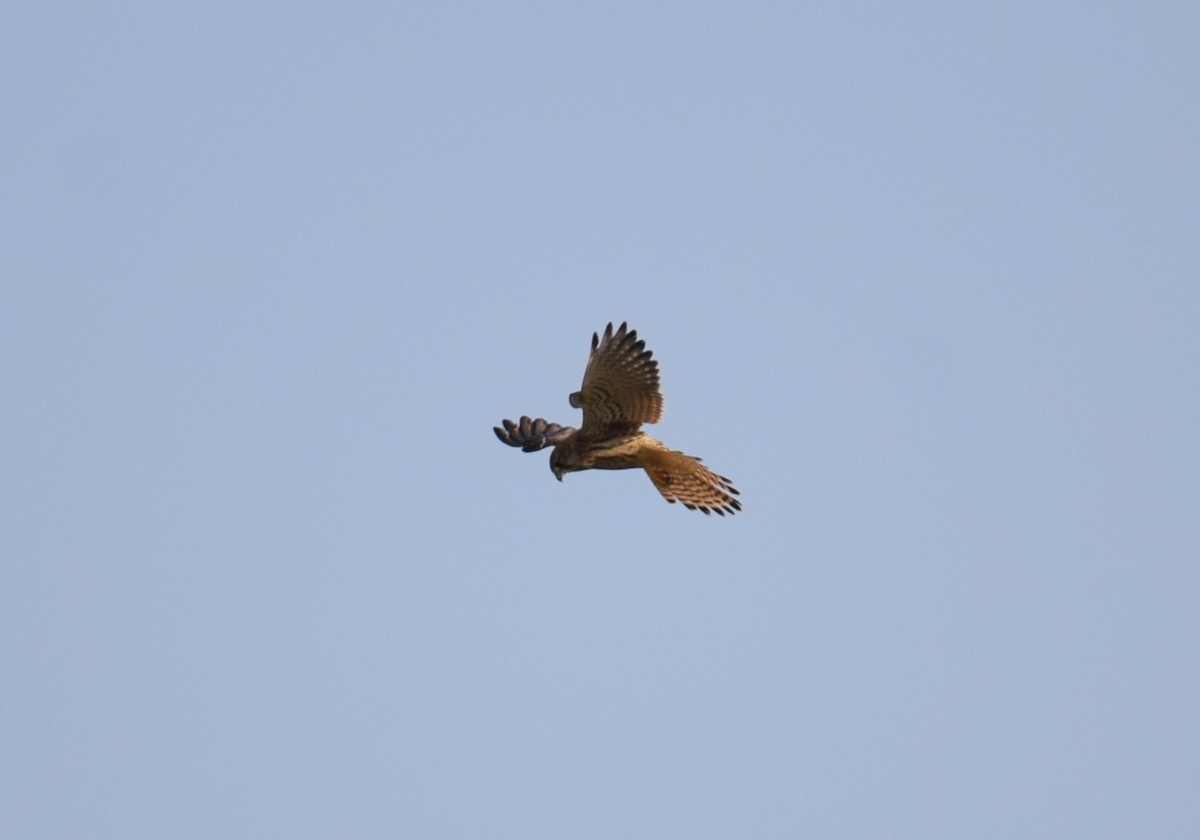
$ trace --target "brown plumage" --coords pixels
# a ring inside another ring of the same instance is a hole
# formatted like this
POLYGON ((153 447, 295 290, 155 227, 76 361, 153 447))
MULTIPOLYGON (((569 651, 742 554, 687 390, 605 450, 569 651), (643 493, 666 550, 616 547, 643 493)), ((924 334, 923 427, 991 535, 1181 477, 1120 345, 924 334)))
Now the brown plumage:
POLYGON ((579 430, 523 416, 518 424, 506 419, 494 430, 500 440, 529 453, 553 445, 550 461, 552 471, 560 481, 565 473, 589 469, 643 468, 665 499, 705 513, 734 514, 743 507, 730 480, 707 469, 698 458, 671 449, 638 429, 644 423, 656 423, 662 416, 663 398, 659 389, 658 365, 641 339, 623 322, 616 332, 610 322, 603 335, 593 334, 591 352, 580 390, 570 395, 569 404, 583 410, 583 421, 579 430))

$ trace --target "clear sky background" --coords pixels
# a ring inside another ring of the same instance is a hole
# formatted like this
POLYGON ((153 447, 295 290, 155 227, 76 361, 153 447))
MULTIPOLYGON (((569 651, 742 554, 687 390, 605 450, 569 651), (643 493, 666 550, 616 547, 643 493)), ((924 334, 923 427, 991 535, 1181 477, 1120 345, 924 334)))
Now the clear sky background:
POLYGON ((6 4, 0 15, 0 575, 0 835, 10 838, 1107 838, 1200 836, 1200 9, 1195 3, 546 3, 6 4), (524 413, 576 424, 566 395, 578 387, 593 330, 628 319, 660 359, 667 412, 653 433, 736 480, 746 510, 721 520, 665 504, 640 472, 589 472, 554 481, 546 457, 502 447, 491 426, 524 413))

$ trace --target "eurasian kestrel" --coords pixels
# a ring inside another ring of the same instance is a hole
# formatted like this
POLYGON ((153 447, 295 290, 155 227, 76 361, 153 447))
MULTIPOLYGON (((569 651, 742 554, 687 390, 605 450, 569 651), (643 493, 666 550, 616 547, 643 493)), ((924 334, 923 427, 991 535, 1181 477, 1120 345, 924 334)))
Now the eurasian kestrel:
POLYGON ((730 480, 707 469, 698 458, 671 449, 638 429, 644 423, 655 424, 661 417, 664 400, 659 390, 658 364, 637 334, 623 322, 615 332, 610 322, 602 337, 594 332, 589 359, 580 391, 570 394, 570 406, 583 409, 583 423, 578 429, 524 416, 516 423, 507 419, 493 430, 501 441, 529 453, 553 445, 549 465, 560 482, 565 473, 588 469, 644 468, 655 486, 669 503, 680 502, 687 508, 720 515, 736 513, 742 506, 730 480))

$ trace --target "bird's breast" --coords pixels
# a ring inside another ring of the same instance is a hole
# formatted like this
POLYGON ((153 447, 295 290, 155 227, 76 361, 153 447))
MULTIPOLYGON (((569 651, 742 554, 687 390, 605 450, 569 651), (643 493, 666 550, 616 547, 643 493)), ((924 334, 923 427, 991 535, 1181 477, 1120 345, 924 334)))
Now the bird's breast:
POLYGON ((584 468, 607 469, 620 469, 642 467, 645 450, 663 448, 662 444, 641 432, 636 434, 589 441, 583 455, 584 468))

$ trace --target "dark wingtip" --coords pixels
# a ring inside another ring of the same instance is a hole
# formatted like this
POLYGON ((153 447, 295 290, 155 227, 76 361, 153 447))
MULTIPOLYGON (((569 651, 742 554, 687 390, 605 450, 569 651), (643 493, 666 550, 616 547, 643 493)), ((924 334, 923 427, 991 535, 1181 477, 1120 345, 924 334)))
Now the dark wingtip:
POLYGON ((518 446, 519 444, 513 440, 512 434, 516 427, 510 420, 506 419, 502 421, 504 427, 496 426, 492 428, 497 438, 503 443, 510 446, 518 446))

